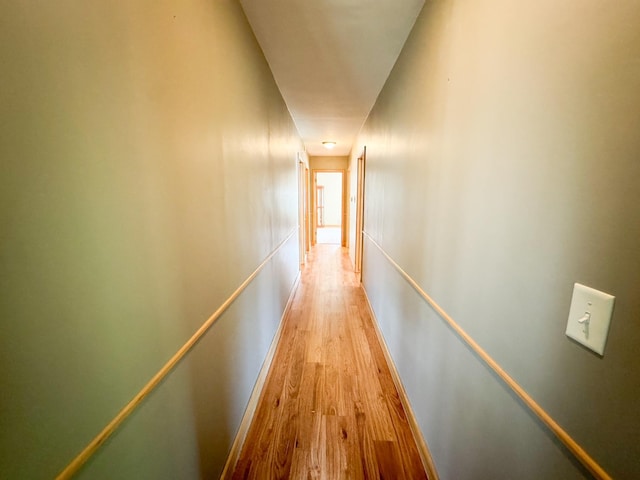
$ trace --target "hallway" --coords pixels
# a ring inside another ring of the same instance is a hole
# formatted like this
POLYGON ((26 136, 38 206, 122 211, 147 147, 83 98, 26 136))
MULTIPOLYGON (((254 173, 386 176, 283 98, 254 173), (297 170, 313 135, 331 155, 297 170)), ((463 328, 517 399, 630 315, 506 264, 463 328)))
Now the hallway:
POLYGON ((5 2, 0 42, 0 257, 0 477, 9 479, 106 480, 194 480, 236 477, 341 478, 414 477, 419 453, 431 480, 640 479, 640 360, 640 1, 520 2, 485 0, 480 2, 251 0, 131 2, 73 0, 62 2, 5 2), (317 172, 343 172, 341 219, 318 221, 317 172), (300 266, 319 225, 343 225, 340 245, 319 246, 301 277, 300 266), (614 306, 599 321, 582 289, 614 306), (257 414, 244 457, 234 472, 253 414, 257 414), (413 409, 403 414, 392 385, 413 409), (408 421, 417 441, 417 454, 407 431, 398 429, 408 421), (348 268, 358 260, 362 289, 348 268), (265 383, 271 364, 283 367, 265 383))
POLYGON ((329 479, 352 478, 427 478, 382 350, 375 333, 363 291, 354 274, 346 251, 335 245, 317 245, 312 251, 291 307, 285 318, 282 335, 252 424, 232 478, 316 478, 329 479))

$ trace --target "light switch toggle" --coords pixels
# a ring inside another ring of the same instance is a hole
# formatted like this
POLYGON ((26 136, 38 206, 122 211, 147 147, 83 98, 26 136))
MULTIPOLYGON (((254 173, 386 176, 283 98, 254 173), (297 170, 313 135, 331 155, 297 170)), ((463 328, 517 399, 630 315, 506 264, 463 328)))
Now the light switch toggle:
POLYGON ((583 325, 583 331, 585 334, 585 336, 588 340, 589 334, 589 325, 591 316, 590 312, 585 312, 584 316, 577 320, 578 322, 579 323, 583 325))

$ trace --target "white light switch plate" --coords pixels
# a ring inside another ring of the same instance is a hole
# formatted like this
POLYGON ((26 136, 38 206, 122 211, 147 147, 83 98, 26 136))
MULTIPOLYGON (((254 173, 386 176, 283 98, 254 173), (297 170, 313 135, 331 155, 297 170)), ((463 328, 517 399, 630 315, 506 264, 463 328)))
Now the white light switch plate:
POLYGON ((601 355, 603 355, 609 329, 615 297, 608 294, 580 284, 575 283, 566 331, 566 335, 601 355))

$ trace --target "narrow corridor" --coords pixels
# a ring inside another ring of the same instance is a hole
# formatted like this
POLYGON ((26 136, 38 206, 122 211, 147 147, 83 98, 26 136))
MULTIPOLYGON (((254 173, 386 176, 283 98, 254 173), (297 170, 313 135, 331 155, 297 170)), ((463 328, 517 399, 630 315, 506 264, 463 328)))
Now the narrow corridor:
POLYGON ((345 250, 335 245, 317 245, 312 251, 291 307, 285 318, 282 335, 252 424, 232 478, 282 478, 361 479, 365 478, 426 479, 417 448, 371 319, 363 291, 356 278, 345 250))

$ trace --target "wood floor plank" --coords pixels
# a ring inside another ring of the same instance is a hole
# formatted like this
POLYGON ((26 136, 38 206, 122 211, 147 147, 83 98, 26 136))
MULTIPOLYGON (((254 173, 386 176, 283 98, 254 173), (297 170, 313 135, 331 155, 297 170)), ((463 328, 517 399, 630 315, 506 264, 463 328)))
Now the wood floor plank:
POLYGON ((355 479, 398 478, 427 479, 408 422, 376 335, 363 292, 353 272, 345 250, 333 245, 317 245, 313 250, 290 309, 285 317, 282 334, 255 415, 233 475, 232 479, 355 479))
POLYGON ((409 478, 404 470, 404 466, 401 462, 397 449, 397 443, 390 441, 374 441, 374 447, 380 474, 380 479, 389 480, 403 478, 401 479, 409 478))

